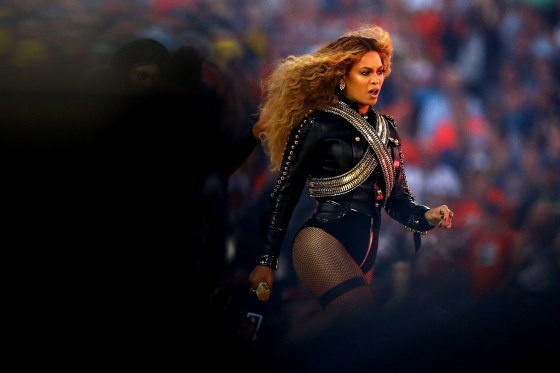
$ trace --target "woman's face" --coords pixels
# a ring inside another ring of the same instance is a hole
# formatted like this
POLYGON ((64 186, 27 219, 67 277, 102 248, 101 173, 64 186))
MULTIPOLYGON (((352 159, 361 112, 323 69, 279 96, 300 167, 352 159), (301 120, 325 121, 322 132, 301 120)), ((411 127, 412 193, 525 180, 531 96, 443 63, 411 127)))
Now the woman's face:
POLYGON ((129 81, 129 88, 134 89, 142 90, 149 89, 153 87, 160 82, 161 71, 159 65, 155 64, 142 64, 131 68, 128 73, 129 81))
POLYGON ((349 71, 344 78, 345 86, 343 93, 347 98, 359 105, 359 113, 364 114, 372 106, 377 103, 379 94, 384 80, 384 69, 381 58, 378 52, 374 51, 368 51, 361 58, 352 65, 349 71))

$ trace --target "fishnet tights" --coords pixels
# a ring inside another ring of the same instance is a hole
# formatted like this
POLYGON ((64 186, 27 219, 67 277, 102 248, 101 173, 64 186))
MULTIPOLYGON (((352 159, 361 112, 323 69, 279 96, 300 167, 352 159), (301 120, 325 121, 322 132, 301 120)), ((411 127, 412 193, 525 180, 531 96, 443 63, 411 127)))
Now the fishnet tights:
MULTIPOLYGON (((315 297, 319 298, 331 289, 347 280, 358 277, 366 280, 366 284, 370 284, 372 271, 368 272, 365 276, 341 243, 331 235, 317 227, 306 227, 299 232, 294 241, 292 252, 292 258, 295 269, 303 283, 315 297)), ((370 310, 373 304, 373 299, 370 287, 365 284, 354 288, 340 295, 327 305, 325 310, 339 312, 348 316, 354 316, 358 313, 370 310)))

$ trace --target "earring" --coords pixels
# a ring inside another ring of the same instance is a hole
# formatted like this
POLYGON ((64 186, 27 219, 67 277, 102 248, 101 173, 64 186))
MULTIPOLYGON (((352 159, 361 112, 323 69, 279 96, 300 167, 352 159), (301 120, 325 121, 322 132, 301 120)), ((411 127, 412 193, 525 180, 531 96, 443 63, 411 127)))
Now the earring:
POLYGON ((345 86, 345 84, 344 80, 341 80, 339 86, 339 88, 341 91, 344 90, 345 86))

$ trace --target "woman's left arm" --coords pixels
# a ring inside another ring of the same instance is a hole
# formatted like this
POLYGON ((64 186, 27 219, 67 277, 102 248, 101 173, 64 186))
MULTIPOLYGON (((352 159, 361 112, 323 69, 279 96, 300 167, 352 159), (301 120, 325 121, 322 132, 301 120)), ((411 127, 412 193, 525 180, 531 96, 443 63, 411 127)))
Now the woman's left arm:
POLYGON ((395 183, 390 195, 386 202, 384 207, 387 214, 410 230, 416 233, 423 234, 437 226, 439 227, 450 228, 452 224, 453 213, 446 204, 433 208, 428 207, 417 203, 408 186, 404 169, 402 147, 401 149, 400 137, 397 131, 397 126, 394 120, 391 116, 384 116, 390 124, 389 130, 391 137, 390 151, 395 162, 395 183))
POLYGON ((384 209, 389 216, 403 225, 409 230, 418 233, 425 234, 430 230, 434 228, 432 216, 434 214, 428 212, 432 210, 429 207, 416 203, 413 197, 410 193, 402 174, 398 173, 397 180, 390 195, 385 204, 384 209))
POLYGON ((435 227, 448 229, 452 227, 452 220, 454 215, 453 211, 450 210, 448 206, 444 204, 426 211, 425 217, 429 224, 435 227))

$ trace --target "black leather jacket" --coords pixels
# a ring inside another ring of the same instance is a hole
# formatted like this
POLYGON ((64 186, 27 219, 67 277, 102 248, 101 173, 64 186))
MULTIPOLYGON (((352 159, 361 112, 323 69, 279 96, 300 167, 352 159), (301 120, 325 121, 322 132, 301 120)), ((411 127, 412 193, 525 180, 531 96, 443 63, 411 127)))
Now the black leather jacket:
MULTIPOLYGON (((291 132, 283 158, 278 179, 271 197, 271 203, 267 218, 264 239, 264 245, 260 254, 259 263, 276 269, 281 247, 294 209, 309 178, 320 178, 336 176, 348 171, 359 162, 369 144, 352 124, 338 115, 322 111, 316 111, 308 116, 291 132)), ((381 208, 384 208, 387 214, 413 232, 424 234, 433 227, 426 221, 424 214, 429 207, 417 204, 408 189, 401 165, 402 160, 399 154, 399 138, 394 120, 388 116, 384 116, 390 123, 388 146, 391 152, 395 167, 395 182, 389 197, 383 196, 385 185, 379 164, 365 182, 353 190, 337 196, 317 198, 319 205, 326 200, 334 201, 343 208, 352 209, 373 217, 373 229, 378 232, 381 221, 381 208)), ((371 108, 367 114, 369 123, 375 124, 377 114, 371 108)), ((357 109, 355 105, 347 102, 352 108, 357 109)))

